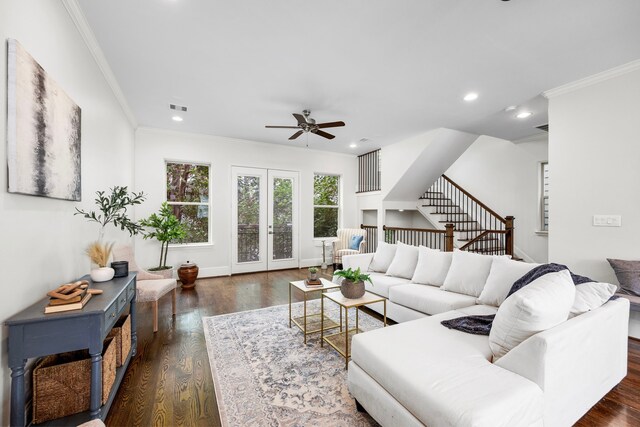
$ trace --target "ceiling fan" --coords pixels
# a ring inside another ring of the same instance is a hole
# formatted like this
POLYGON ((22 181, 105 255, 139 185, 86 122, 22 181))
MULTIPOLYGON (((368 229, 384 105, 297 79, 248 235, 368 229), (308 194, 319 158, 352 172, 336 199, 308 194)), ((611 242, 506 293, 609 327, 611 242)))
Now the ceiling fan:
POLYGON ((304 133, 310 132, 328 139, 332 139, 336 137, 320 129, 328 128, 345 126, 345 123, 341 121, 331 122, 317 124, 313 118, 310 118, 311 110, 303 110, 303 114, 293 113, 293 115, 298 122, 297 126, 264 126, 267 128, 299 129, 300 129, 289 138, 289 140, 294 140, 304 133))

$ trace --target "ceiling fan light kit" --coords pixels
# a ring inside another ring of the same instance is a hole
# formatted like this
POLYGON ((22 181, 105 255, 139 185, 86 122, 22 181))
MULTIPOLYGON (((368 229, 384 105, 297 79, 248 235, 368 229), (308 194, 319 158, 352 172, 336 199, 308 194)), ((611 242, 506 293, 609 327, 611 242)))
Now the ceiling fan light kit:
POLYGON ((341 121, 329 122, 317 124, 314 118, 309 117, 312 111, 305 109, 301 114, 297 113, 293 113, 294 118, 298 121, 297 126, 276 126, 268 125, 264 127, 269 128, 298 129, 300 129, 290 137, 289 140, 294 140, 304 133, 312 133, 327 139, 332 139, 336 136, 322 130, 320 129, 345 126, 345 123, 341 121))

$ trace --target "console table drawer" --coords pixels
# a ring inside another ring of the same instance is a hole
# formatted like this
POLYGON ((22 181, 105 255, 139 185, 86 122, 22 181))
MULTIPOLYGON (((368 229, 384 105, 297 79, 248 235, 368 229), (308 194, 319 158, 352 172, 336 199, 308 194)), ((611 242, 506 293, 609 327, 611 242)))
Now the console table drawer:
POLYGON ((131 282, 127 287, 126 294, 128 299, 135 299, 136 296, 135 295, 136 290, 135 287, 135 282, 131 282))
POLYGON ((128 293, 124 290, 118 297, 117 301, 118 313, 119 314, 127 307, 129 302, 129 298, 127 297, 128 293))
POLYGON ((113 304, 105 311, 104 319, 105 317, 105 330, 110 330, 117 320, 118 306, 117 302, 113 304))

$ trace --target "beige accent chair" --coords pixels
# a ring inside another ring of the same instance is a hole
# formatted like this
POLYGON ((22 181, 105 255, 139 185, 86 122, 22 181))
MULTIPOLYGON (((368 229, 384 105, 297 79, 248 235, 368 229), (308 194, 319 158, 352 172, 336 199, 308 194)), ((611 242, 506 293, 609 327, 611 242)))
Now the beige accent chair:
POLYGON ((177 283, 176 279, 166 279, 162 276, 157 274, 153 274, 143 269, 139 268, 135 260, 132 246, 125 246, 114 248, 113 255, 115 261, 127 261, 129 264, 129 271, 138 272, 136 283, 137 292, 136 297, 136 302, 153 302, 153 333, 157 332, 158 328, 158 300, 166 294, 172 291, 172 312, 175 317, 176 311, 176 293, 177 283))
POLYGON ((342 265, 342 257, 345 255, 351 255, 364 253, 366 246, 366 232, 362 229, 345 229, 337 229, 337 240, 333 242, 333 264, 334 270, 342 265), (358 250, 349 249, 351 237, 356 235, 364 237, 360 244, 358 250))

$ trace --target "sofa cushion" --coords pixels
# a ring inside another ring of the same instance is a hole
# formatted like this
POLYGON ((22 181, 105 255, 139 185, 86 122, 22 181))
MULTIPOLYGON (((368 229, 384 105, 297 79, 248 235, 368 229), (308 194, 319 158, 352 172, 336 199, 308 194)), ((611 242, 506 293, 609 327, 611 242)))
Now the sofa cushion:
POLYGON ((385 273, 390 276, 400 277, 408 279, 411 279, 414 273, 418 259, 418 246, 408 245, 398 241, 396 251, 393 260, 385 273))
POLYGON ((473 316, 496 315, 498 308, 493 306, 485 305, 475 305, 467 307, 459 308, 455 310, 467 316, 473 316))
POLYGON ((453 252, 443 252, 422 246, 419 246, 418 261, 412 280, 413 283, 417 283, 441 287, 443 285, 451 264, 453 252))
POLYGON ((389 300, 395 303, 429 315, 437 314, 463 307, 475 305, 476 297, 445 291, 436 287, 410 283, 400 286, 395 286, 389 290, 389 300))
POLYGON ((503 303, 515 281, 535 267, 541 264, 521 262, 502 257, 495 257, 492 262, 489 274, 484 287, 478 299, 479 304, 499 306, 503 303))
POLYGON ((609 300, 613 296, 617 289, 615 285, 607 283, 593 282, 584 283, 576 285, 575 289, 576 291, 574 301, 570 313, 571 317, 578 315, 597 308, 601 306, 609 300))
POLYGON ((365 290, 387 298, 389 298, 389 292, 390 288, 400 285, 408 284, 410 280, 406 279, 397 277, 387 276, 384 273, 373 272, 369 273, 371 282, 365 281, 365 290))
POLYGON ((388 244, 384 242, 379 242, 375 253, 368 270, 385 273, 393 260, 395 253, 397 249, 397 245, 393 244, 388 244))
POLYGON ((477 297, 481 294, 489 274, 493 260, 493 256, 479 254, 463 251, 455 250, 453 254, 452 262, 442 287, 445 290, 470 295, 477 297))
POLYGON ((640 295, 640 261, 634 260, 628 260, 612 259, 606 258, 614 271, 622 289, 627 291, 634 295, 640 295))
POLYGON ((497 311, 489 336, 489 342, 495 361, 522 342, 536 333, 546 330, 566 321, 575 298, 575 286, 568 269, 543 275, 507 298, 497 311))
POLYGON ((521 376, 499 367, 489 362, 491 355, 487 337, 467 334, 442 327, 441 321, 461 316, 456 310, 430 317, 375 330, 354 336, 352 343, 352 360, 426 426, 508 426, 531 425, 538 421, 543 411, 543 393, 537 385, 521 376))

